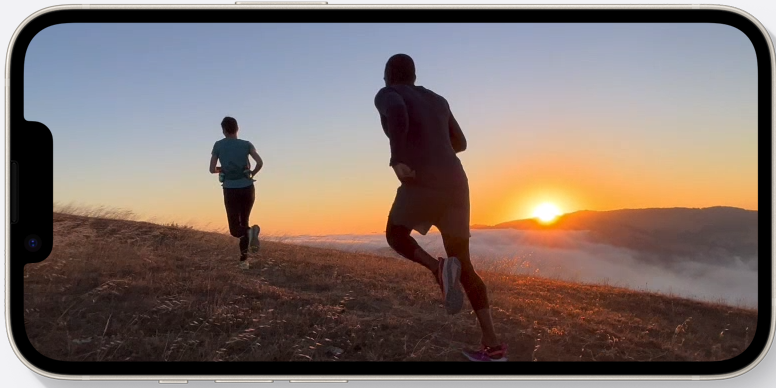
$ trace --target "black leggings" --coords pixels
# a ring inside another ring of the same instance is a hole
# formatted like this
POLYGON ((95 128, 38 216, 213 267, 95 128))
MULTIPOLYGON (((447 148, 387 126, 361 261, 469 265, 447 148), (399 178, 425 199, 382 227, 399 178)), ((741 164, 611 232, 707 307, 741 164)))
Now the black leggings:
MULTIPOLYGON (((474 311, 489 308, 487 289, 483 281, 474 269, 470 259, 469 244, 468 238, 452 237, 443 233, 442 237, 445 250, 448 257, 456 257, 462 265, 461 276, 461 282, 474 311)), ((403 226, 393 224, 389 218, 386 230, 386 236, 389 246, 405 258, 423 264, 420 255, 431 256, 420 247, 415 239, 411 237, 411 229, 403 226)))
POLYGON ((230 234, 235 237, 240 238, 239 246, 240 248, 240 260, 247 260, 248 242, 249 218, 255 199, 255 187, 252 185, 244 188, 223 188, 224 200, 227 216, 230 234))

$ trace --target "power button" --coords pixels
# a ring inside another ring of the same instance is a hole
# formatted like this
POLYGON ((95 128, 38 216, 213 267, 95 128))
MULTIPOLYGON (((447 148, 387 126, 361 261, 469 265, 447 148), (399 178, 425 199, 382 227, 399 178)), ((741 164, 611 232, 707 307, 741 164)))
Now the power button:
POLYGON ((291 380, 288 382, 293 383, 348 383, 348 381, 346 380, 291 380))

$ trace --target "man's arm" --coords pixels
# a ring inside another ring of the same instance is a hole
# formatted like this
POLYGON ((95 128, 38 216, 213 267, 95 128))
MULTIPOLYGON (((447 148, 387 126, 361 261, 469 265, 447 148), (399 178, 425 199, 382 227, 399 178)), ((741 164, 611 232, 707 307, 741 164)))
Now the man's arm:
POLYGON ((457 153, 461 152, 466 150, 467 146, 467 142, 465 137, 458 123, 452 113, 450 111, 449 122, 449 131, 451 143, 454 150, 457 153))
POLYGON ((216 166, 218 161, 218 157, 215 153, 211 156, 209 172, 212 174, 220 172, 220 168, 216 166))
POLYGON ((391 153, 390 166, 394 166, 400 163, 406 164, 408 159, 407 150, 407 135, 409 127, 409 119, 407 109, 402 97, 394 91, 383 89, 375 96, 375 105, 381 117, 381 123, 385 133, 389 137, 391 153))
POLYGON ((218 173, 222 172, 220 167, 216 167, 218 160, 219 154, 219 150, 218 148, 219 144, 217 141, 213 146, 213 148, 211 152, 211 157, 209 170, 211 174, 218 173))
POLYGON ((256 164, 255 168, 251 171, 251 176, 255 176, 263 167, 263 161, 257 152, 254 146, 252 144, 250 148, 250 153, 251 157, 255 160, 256 164))

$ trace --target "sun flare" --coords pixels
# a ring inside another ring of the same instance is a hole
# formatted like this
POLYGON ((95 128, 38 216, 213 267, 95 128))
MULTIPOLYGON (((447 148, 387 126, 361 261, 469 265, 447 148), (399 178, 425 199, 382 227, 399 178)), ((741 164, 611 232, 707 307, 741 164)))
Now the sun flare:
POLYGON ((545 203, 540 205, 534 210, 533 217, 544 223, 549 223, 553 221, 562 214, 559 208, 551 203, 545 203))

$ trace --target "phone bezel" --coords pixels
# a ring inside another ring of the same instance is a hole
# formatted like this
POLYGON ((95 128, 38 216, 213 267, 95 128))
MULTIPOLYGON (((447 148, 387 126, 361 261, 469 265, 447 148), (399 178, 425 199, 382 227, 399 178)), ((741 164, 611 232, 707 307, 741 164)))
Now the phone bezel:
MULTIPOLYGON (((751 16, 731 7, 715 6, 384 6, 236 6, 68 6, 48 8, 31 16, 16 31, 8 56, 6 75, 8 81, 6 119, 6 171, 15 154, 30 148, 11 144, 11 129, 28 130, 33 123, 25 121, 23 115, 23 60, 28 45, 36 33, 51 25, 66 22, 166 22, 206 22, 287 22, 325 18, 325 22, 379 22, 383 20, 417 22, 419 16, 436 18, 435 22, 618 22, 659 23, 663 22, 724 23, 739 29, 752 40, 758 57, 759 157, 759 176, 771 178, 773 87, 773 46, 764 28, 751 16)), ((690 379, 725 378, 744 373, 763 357, 772 340, 774 330, 772 260, 760 260, 759 285, 758 328, 769 328, 768 332, 757 330, 751 346, 736 358, 720 362, 696 363, 657 362, 639 363, 609 362, 581 363, 534 363, 527 374, 523 368, 496 367, 465 363, 451 370, 448 363, 438 362, 423 363, 422 370, 406 362, 398 369, 391 363, 312 363, 300 371, 301 362, 159 363, 142 362, 110 363, 63 362, 48 359, 36 352, 24 334, 22 272, 26 260, 11 260, 25 254, 14 242, 20 238, 6 218, 7 231, 7 324, 13 348, 29 368, 49 377, 69 379, 143 379, 148 380, 171 379, 203 380, 224 379, 298 379, 434 379, 572 379, 589 378, 690 379), (264 364, 271 365, 272 374, 256 373, 264 364)), ((772 223, 760 221, 760 236, 771 242, 772 223)), ((759 185, 759 198, 772 198, 771 185, 759 185)), ((768 201, 758 210, 772 216, 771 205, 768 201)), ((760 256, 772 258, 771 243, 763 244, 768 253, 760 256)), ((6 181, 6 207, 8 211, 9 183, 6 181)))

